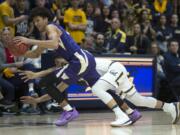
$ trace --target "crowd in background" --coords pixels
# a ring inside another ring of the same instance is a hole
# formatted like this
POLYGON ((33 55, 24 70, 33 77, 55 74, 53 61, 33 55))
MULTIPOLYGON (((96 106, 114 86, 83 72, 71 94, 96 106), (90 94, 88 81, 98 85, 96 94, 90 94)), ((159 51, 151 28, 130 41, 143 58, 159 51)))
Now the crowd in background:
MULTIPOLYGON (((180 78, 180 60, 179 56, 180 32, 179 18, 180 14, 180 2, 177 0, 0 0, 0 28, 1 32, 0 41, 0 83, 1 89, 0 100, 0 104, 11 105, 21 96, 24 95, 37 96, 36 93, 41 94, 45 93, 36 86, 39 80, 33 80, 29 82, 25 83, 21 79, 17 73, 17 69, 22 69, 34 71, 38 71, 42 69, 41 65, 41 61, 45 61, 42 57, 38 59, 26 59, 13 56, 5 45, 5 41, 12 39, 15 36, 24 36, 39 39, 45 39, 46 35, 40 34, 29 18, 29 14, 34 7, 47 7, 51 13, 53 23, 57 23, 66 29, 73 38, 82 48, 87 50, 96 55, 112 54, 115 55, 119 54, 136 55, 151 55, 155 56, 157 64, 157 84, 156 92, 160 99, 170 101, 178 98, 179 93, 177 89, 180 78), (170 95, 169 92, 172 93, 171 98, 167 98, 164 93, 170 95), (168 88, 158 84, 169 84, 168 88), (166 91, 163 89, 169 89, 166 91)), ((37 108, 36 105, 27 110, 27 105, 21 105, 21 111, 30 112, 37 112, 37 108)))

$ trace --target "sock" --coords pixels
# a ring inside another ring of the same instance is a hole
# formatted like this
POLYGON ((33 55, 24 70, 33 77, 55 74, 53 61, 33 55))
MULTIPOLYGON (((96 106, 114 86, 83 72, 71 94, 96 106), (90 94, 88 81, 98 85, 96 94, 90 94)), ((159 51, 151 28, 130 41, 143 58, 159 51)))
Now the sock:
POLYGON ((124 112, 127 112, 125 113, 129 115, 132 114, 134 110, 133 110, 130 108, 129 108, 124 112))
POLYGON ((28 85, 29 89, 29 93, 30 92, 34 91, 34 84, 33 83, 29 83, 28 85))
POLYGON ((117 119, 125 118, 129 119, 127 115, 121 110, 120 109, 118 106, 114 106, 116 107, 112 107, 114 108, 112 109, 115 114, 117 119))
POLYGON ((72 111, 73 109, 69 104, 65 106, 64 105, 63 110, 68 111, 72 111))
POLYGON ((26 108, 30 106, 29 104, 23 104, 23 107, 21 108, 26 108))
POLYGON ((164 103, 163 107, 162 108, 164 112, 171 112, 172 109, 173 111, 173 103, 164 103))

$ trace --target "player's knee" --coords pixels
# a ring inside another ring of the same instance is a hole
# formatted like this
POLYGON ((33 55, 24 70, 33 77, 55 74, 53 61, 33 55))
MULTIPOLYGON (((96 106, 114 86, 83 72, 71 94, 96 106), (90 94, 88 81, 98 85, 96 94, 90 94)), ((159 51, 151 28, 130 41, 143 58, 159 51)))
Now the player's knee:
POLYGON ((50 74, 44 77, 40 80, 39 85, 41 87, 48 87, 49 85, 53 85, 53 84, 58 82, 58 78, 54 77, 56 76, 52 74, 50 74))
POLYGON ((57 86, 57 88, 60 92, 64 92, 69 86, 68 84, 64 82, 60 82, 57 86))

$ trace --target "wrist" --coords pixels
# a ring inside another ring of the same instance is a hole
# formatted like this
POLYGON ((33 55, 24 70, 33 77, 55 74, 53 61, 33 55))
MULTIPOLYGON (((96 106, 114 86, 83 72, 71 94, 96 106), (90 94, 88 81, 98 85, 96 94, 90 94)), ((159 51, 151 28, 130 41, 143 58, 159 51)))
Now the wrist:
POLYGON ((40 103, 41 103, 41 99, 40 98, 36 98, 35 101, 37 104, 40 103))

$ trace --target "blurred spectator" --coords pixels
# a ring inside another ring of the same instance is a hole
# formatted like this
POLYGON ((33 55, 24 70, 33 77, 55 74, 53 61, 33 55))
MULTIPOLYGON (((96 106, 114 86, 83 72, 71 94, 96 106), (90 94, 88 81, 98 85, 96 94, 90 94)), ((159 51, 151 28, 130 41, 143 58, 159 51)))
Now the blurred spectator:
POLYGON ((173 8, 172 1, 168 0, 154 0, 154 2, 149 2, 152 4, 150 5, 153 18, 154 25, 155 24, 158 22, 158 18, 163 14, 168 17, 170 17, 173 11, 173 8))
MULTIPOLYGON (((32 29, 29 29, 28 18, 27 19, 20 22, 15 25, 15 36, 28 36, 32 33, 33 27, 30 28, 32 29)), ((28 17, 29 13, 29 11, 25 8, 27 7, 26 4, 26 0, 16 0, 16 5, 14 7, 14 13, 15 17, 20 17, 18 16, 24 15, 28 17)))
POLYGON ((27 19, 27 16, 26 15, 22 15, 18 17, 15 18, 14 15, 14 9, 11 7, 15 4, 15 0, 5 0, 4 2, 0 4, 0 30, 6 26, 10 26, 13 30, 13 34, 15 34, 15 24, 16 24, 22 21, 27 19))
POLYGON ((28 91, 30 95, 35 95, 34 88, 34 80, 30 81, 29 81, 25 84, 23 80, 21 80, 21 78, 17 71, 19 70, 17 69, 24 70, 30 70, 35 71, 35 69, 33 65, 28 63, 24 63, 24 61, 15 61, 17 60, 16 57, 13 56, 7 47, 8 44, 12 42, 12 38, 14 37, 9 27, 5 27, 2 31, 2 42, 4 53, 5 54, 3 59, 4 59, 3 67, 4 67, 3 71, 4 75, 4 78, 10 82, 16 87, 22 87, 20 86, 27 87, 24 85, 28 85, 28 87, 29 91, 28 91))
POLYGON ((107 49, 108 53, 124 53, 125 51, 126 45, 125 47, 126 39, 126 33, 125 33, 120 29, 121 23, 119 19, 117 18, 113 18, 111 22, 111 29, 107 34, 109 35, 106 37, 108 41, 106 42, 108 42, 107 45, 107 49))
POLYGON ((180 95, 180 82, 179 84, 180 80, 180 59, 178 53, 179 45, 177 41, 173 39, 173 40, 170 41, 168 45, 168 53, 167 51, 164 55, 164 66, 167 78, 169 81, 171 85, 171 86, 178 96, 180 95))
POLYGON ((174 39, 176 39, 179 43, 180 45, 180 27, 178 21, 179 23, 179 18, 177 14, 172 14, 171 19, 170 27, 172 30, 172 34, 174 35, 172 35, 174 39))
POLYGON ((3 70, 6 66, 4 64, 6 61, 6 59, 5 54, 6 56, 4 49, 4 47, 1 41, 0 44, 0 83, 1 89, 0 91, 3 92, 4 98, 1 98, 0 100, 0 104, 3 105, 12 105, 12 101, 14 100, 15 96, 15 89, 13 85, 14 84, 12 84, 6 80, 2 78, 4 77, 2 77, 3 73, 2 75, 3 70))
POLYGON ((92 34, 94 35, 95 20, 94 15, 95 8, 93 4, 93 3, 88 2, 86 5, 85 10, 85 11, 87 18, 87 27, 85 32, 86 36, 88 36, 92 34))
POLYGON ((77 43, 80 44, 82 43, 82 41, 85 37, 85 32, 87 24, 87 21, 85 13, 82 9, 79 8, 79 0, 73 0, 71 1, 72 7, 68 8, 65 12, 64 18, 64 22, 66 26, 66 29, 77 43))
POLYGON ((93 47, 94 45, 94 40, 93 36, 86 36, 84 41, 81 45, 82 48, 92 53, 96 52, 95 51, 93 47))
POLYGON ((105 39, 103 34, 98 33, 96 37, 95 42, 94 49, 96 54, 100 54, 99 55, 107 52, 106 49, 105 39))
POLYGON ((119 20, 120 16, 118 10, 113 10, 111 13, 111 18, 118 18, 119 20))
POLYGON ((143 10, 147 10, 150 15, 151 11, 148 0, 139 0, 141 1, 137 0, 136 1, 135 3, 134 1, 134 6, 133 7, 136 12, 136 14, 138 14, 143 10))
POLYGON ((167 26, 167 20, 165 15, 161 15, 159 19, 159 25, 157 25, 155 31, 156 29, 156 37, 158 44, 159 47, 161 52, 164 53, 167 51, 167 41, 172 38, 172 29, 171 31, 170 27, 167 26))
POLYGON ((95 13, 95 29, 94 27, 95 32, 100 33, 106 33, 110 28, 110 11, 109 7, 105 6, 104 5, 101 11, 100 8, 96 8, 95 13))
POLYGON ((152 26, 149 13, 148 10, 144 9, 142 9, 140 13, 140 18, 139 22, 142 28, 142 30, 143 34, 144 34, 152 40, 155 40, 156 36, 156 33, 152 26))
POLYGON ((134 14, 133 10, 129 10, 127 14, 127 16, 125 20, 124 21, 124 27, 123 27, 125 32, 127 35, 128 36, 132 36, 134 32, 133 31, 133 27, 136 22, 137 24, 137 19, 135 13, 134 14))
POLYGON ((168 45, 168 53, 167 51, 164 55, 166 68, 167 76, 170 80, 173 80, 180 75, 180 59, 178 53, 179 45, 177 41, 175 40, 171 40, 169 44, 168 45))
POLYGON ((45 0, 36 0, 35 2, 37 7, 45 7, 45 5, 47 1, 45 0))
POLYGON ((113 0, 113 4, 111 4, 110 8, 110 12, 112 12, 114 10, 118 10, 120 15, 122 12, 122 10, 129 8, 127 6, 127 4, 125 0, 113 0))
POLYGON ((127 38, 127 42, 128 50, 129 51, 133 54, 147 54, 148 50, 150 46, 150 41, 148 37, 141 32, 141 28, 139 23, 138 25, 137 22, 134 26, 134 34, 132 36, 128 36, 127 38))
POLYGON ((156 67, 157 71, 156 82, 156 90, 154 91, 155 93, 156 98, 159 94, 159 90, 161 85, 161 83, 165 78, 166 77, 162 66, 163 66, 164 61, 164 57, 160 54, 160 51, 158 46, 156 42, 152 42, 151 45, 150 50, 150 54, 154 55, 156 60, 156 67))
POLYGON ((64 14, 65 10, 67 10, 69 8, 70 4, 69 5, 69 0, 55 0, 53 4, 52 2, 51 10, 55 16, 54 18, 54 22, 56 22, 56 23, 61 25, 61 26, 65 28, 64 21, 63 23, 64 18, 64 14))

